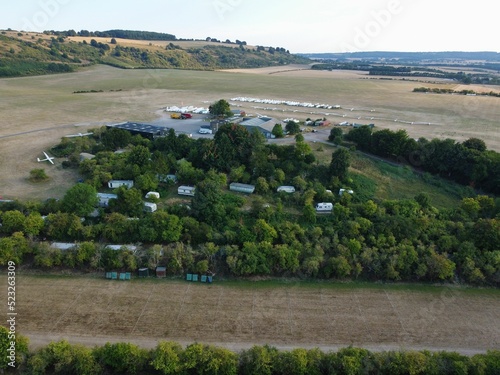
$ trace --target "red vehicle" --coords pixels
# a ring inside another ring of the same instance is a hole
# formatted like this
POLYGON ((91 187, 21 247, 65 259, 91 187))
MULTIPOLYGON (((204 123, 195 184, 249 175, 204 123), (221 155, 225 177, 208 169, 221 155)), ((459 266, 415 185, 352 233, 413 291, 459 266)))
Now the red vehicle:
POLYGON ((192 114, 186 113, 182 113, 181 115, 181 119, 190 119, 192 118, 192 114))

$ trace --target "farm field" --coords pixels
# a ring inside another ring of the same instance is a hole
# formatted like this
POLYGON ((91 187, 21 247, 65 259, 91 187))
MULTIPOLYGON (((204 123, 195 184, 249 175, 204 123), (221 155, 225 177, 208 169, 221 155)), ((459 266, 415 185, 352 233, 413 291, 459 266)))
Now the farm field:
MULTIPOLYGON (((332 284, 328 283, 229 282, 206 284, 150 279, 127 282, 81 277, 56 277, 17 275, 17 332, 31 338, 32 348, 46 345, 49 341, 62 339, 91 346, 107 342, 126 341, 153 348, 159 340, 174 340, 184 344, 195 342, 211 343, 237 350, 257 344, 270 344, 281 348, 302 347, 317 347, 328 350, 351 345, 377 350, 411 349, 450 350, 470 354, 500 347, 500 300, 497 290, 479 290, 428 286, 332 284)), ((2 285, 8 285, 3 275, 0 279, 2 285)))
MULTIPOLYGON (((177 105, 207 106, 220 98, 230 99, 238 96, 302 101, 342 105, 340 110, 293 107, 282 105, 273 106, 244 102, 234 102, 250 114, 265 114, 281 119, 292 117, 300 119, 325 117, 334 122, 346 121, 364 123, 374 122, 378 128, 406 129, 411 137, 451 138, 461 141, 471 137, 483 138, 490 149, 500 150, 500 135, 498 122, 499 106, 498 98, 490 97, 412 93, 413 88, 423 86, 455 88, 459 86, 448 81, 425 85, 421 82, 372 79, 354 72, 333 72, 311 71, 306 65, 251 70, 252 74, 245 71, 212 71, 153 70, 145 69, 125 70, 104 66, 91 66, 76 73, 4 79, 0 79, 0 125, 0 196, 11 199, 41 199, 51 197, 60 198, 78 177, 61 168, 62 159, 56 160, 56 166, 38 164, 35 159, 59 141, 62 136, 82 132, 90 128, 123 121, 152 121, 158 118, 158 111, 168 106, 177 105), (33 184, 27 181, 29 171, 35 168, 45 168, 52 181, 42 184, 33 184), (74 91, 104 90, 103 92, 74 94, 74 91), (411 125, 411 122, 427 122, 433 125, 411 125)), ((499 87, 488 87, 490 91, 499 87)))

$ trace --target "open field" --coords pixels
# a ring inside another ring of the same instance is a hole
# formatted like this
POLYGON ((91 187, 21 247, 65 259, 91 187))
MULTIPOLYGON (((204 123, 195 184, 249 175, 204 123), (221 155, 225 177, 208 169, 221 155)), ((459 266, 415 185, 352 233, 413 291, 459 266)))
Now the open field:
MULTIPOLYGON (((205 46, 222 46, 226 47, 239 48, 239 45, 235 44, 212 42, 202 40, 184 41, 173 40, 169 41, 155 40, 137 40, 129 39, 115 38, 117 45, 128 47, 145 48, 151 47, 152 51, 156 48, 164 49, 168 45, 171 43, 184 49, 193 48, 202 48, 205 46)), ((110 43, 111 38, 97 37, 86 37, 74 36, 67 39, 76 42, 85 42, 90 43, 92 39, 102 43, 110 43)), ((245 46, 246 49, 254 49, 257 47, 251 46, 245 46)))
MULTIPOLYGON (((318 283, 269 283, 265 282, 206 284, 151 279, 126 282, 80 277, 48 277, 17 275, 17 328, 19 333, 32 338, 32 347, 44 345, 51 340, 66 339, 91 346, 109 341, 130 341, 146 347, 152 347, 160 340, 174 340, 185 344, 194 341, 215 344, 235 349, 266 343, 285 348, 294 347, 316 347, 331 349, 349 345, 366 347, 375 350, 409 349, 452 350, 470 354, 500 347, 500 298, 497 290, 476 290, 445 287, 397 286, 318 283)), ((2 276, 0 282, 6 287, 6 277, 2 276)))
MULTIPOLYGON (((240 96, 303 101, 341 105, 343 109, 331 110, 235 102, 251 114, 266 114, 281 119, 292 117, 300 119, 326 117, 333 122, 345 121, 376 124, 378 128, 406 129, 411 137, 450 138, 462 141, 470 137, 478 137, 485 140, 489 148, 500 150, 500 136, 498 121, 500 111, 499 98, 489 97, 411 93, 413 88, 423 85, 415 82, 390 80, 373 80, 351 72, 326 72, 303 70, 309 66, 277 67, 272 69, 256 70, 257 74, 247 74, 243 72, 211 72, 172 70, 150 70, 146 69, 124 70, 103 66, 93 66, 72 74, 0 79, 0 140, 0 197, 21 199, 59 197, 76 181, 60 168, 61 160, 57 160, 56 166, 38 164, 35 159, 59 141, 61 136, 80 132, 103 124, 127 121, 152 121, 156 119, 158 110, 171 105, 207 106, 218 99, 240 96), (29 170, 44 167, 53 182, 33 185, 27 182, 29 170), (73 91, 104 90, 99 93, 73 94, 73 91), (433 125, 411 125, 411 122, 428 122, 433 125)), ((451 83, 435 83, 440 87, 458 87, 451 83)))

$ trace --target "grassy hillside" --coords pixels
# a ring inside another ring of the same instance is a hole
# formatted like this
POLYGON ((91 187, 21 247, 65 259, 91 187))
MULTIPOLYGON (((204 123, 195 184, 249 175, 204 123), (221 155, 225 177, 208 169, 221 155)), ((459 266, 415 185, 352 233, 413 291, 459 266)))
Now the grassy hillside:
POLYGON ((116 40, 112 43, 110 38, 73 38, 35 33, 24 33, 9 31, 3 31, 0 35, 0 77, 22 76, 73 71, 82 65, 105 64, 123 68, 166 68, 200 70, 209 70, 235 68, 253 68, 296 63, 308 63, 307 59, 290 54, 283 50, 238 46, 209 42, 205 43, 184 41, 179 44, 171 42, 116 40))

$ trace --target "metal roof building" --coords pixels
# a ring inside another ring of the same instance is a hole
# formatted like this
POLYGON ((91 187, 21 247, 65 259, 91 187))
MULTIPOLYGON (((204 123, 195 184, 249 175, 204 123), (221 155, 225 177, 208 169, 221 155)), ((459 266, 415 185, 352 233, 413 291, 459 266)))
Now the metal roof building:
POLYGON ((109 125, 106 127, 110 128, 116 128, 129 131, 130 133, 134 135, 138 134, 144 137, 152 139, 156 137, 166 136, 169 130, 169 128, 162 126, 155 125, 143 123, 133 122, 127 122, 123 123, 109 125))
POLYGON ((246 119, 239 123, 239 125, 244 126, 247 130, 251 131, 256 130, 260 131, 266 138, 276 138, 272 133, 272 129, 277 121, 269 117, 259 117, 255 118, 246 119))
POLYGON ((254 191, 256 186, 247 184, 239 183, 235 183, 235 182, 230 184, 230 190, 233 191, 249 194, 252 194, 254 191))

